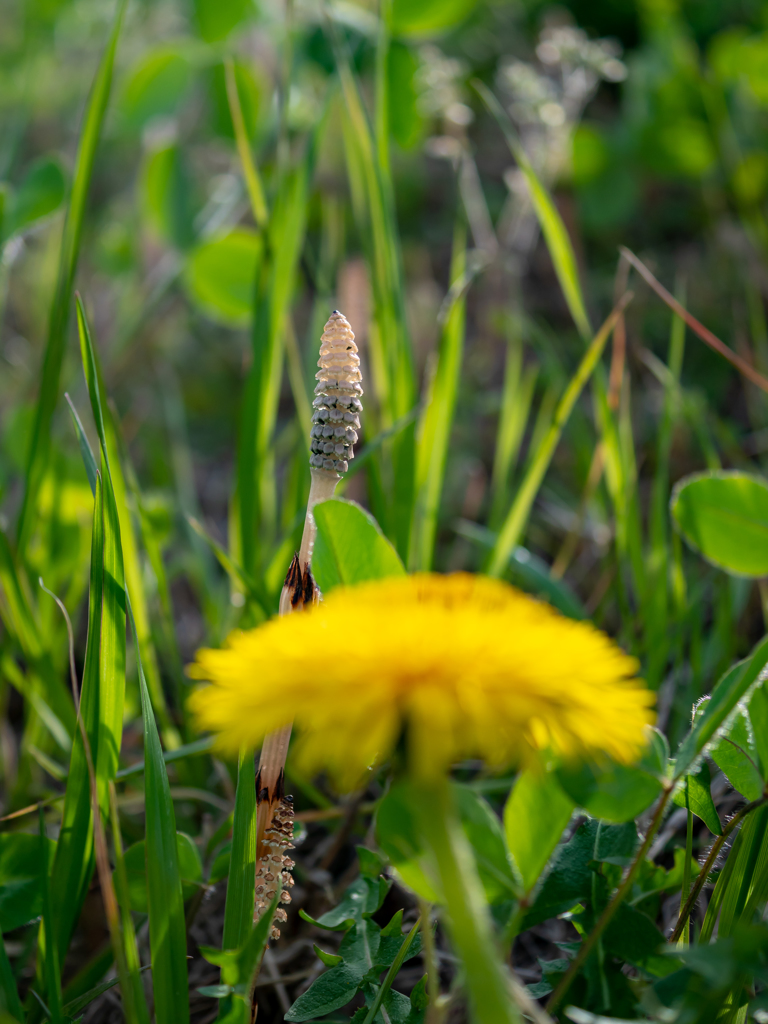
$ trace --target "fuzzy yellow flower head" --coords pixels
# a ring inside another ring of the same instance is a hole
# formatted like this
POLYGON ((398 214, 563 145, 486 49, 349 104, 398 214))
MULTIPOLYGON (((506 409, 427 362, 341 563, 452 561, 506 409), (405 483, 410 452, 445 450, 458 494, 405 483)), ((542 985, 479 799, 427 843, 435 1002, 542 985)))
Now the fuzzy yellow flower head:
POLYGON ((271 621, 251 631, 232 633, 224 650, 201 650, 189 673, 212 684, 193 693, 190 703, 199 727, 219 734, 219 745, 232 752, 259 745, 267 733, 294 720, 298 736, 293 755, 306 772, 326 771, 343 787, 354 787, 373 763, 385 761, 405 734, 411 771, 423 777, 443 772, 456 760, 479 757, 494 767, 528 760, 539 751, 548 750, 568 758, 606 753, 624 763, 636 758, 645 742, 645 727, 653 721, 652 696, 635 677, 637 663, 591 625, 571 620, 506 584, 480 576, 423 574, 389 579, 333 590, 320 606, 271 621))

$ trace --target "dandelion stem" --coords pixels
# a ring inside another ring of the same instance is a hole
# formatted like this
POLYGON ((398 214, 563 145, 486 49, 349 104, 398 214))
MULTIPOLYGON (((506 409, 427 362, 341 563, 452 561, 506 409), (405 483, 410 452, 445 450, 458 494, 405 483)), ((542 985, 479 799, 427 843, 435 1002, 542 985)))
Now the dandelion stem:
POLYGON ((468 843, 456 818, 447 779, 442 778, 433 783, 423 784, 417 788, 419 817, 424 837, 433 857, 448 910, 448 925, 455 948, 464 964, 473 1020, 478 1024, 519 1024, 521 1018, 511 992, 509 981, 495 945, 487 909, 468 843))
POLYGON ((546 1012, 552 1015, 567 993, 575 977, 587 959, 618 909, 628 894, 635 877, 644 860, 653 839, 662 821, 667 805, 672 793, 672 786, 669 786, 661 796, 643 841, 621 884, 603 911, 591 932, 581 945, 579 951, 552 994, 546 1006, 546 1012))

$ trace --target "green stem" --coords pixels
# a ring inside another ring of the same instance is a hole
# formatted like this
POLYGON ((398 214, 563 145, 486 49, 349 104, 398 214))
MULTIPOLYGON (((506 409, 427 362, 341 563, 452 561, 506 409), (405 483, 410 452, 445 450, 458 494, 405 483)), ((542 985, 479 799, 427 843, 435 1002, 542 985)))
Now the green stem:
MULTIPOLYGON (((685 856, 681 894, 680 912, 681 916, 690 891, 693 830, 693 815, 690 809, 689 799, 690 775, 686 779, 685 797, 687 812, 687 822, 685 856)), ((681 945, 688 946, 690 941, 690 922, 687 917, 681 937, 681 945)))
POLYGON ((427 984, 429 1003, 427 1014, 427 1024, 437 1024, 440 1019, 440 984, 439 967, 436 955, 435 940, 431 924, 431 905, 419 897, 418 902, 420 918, 422 923, 422 935, 424 962, 427 973, 427 984))
POLYGON ((598 920, 589 936, 584 940, 579 951, 551 996, 546 1006, 547 1013, 552 1014, 565 996, 577 974, 587 959, 630 890, 635 877, 644 860, 653 838, 661 823, 668 802, 672 793, 671 785, 661 796, 645 837, 624 879, 598 920))
POLYGON ((435 782, 425 783, 415 788, 422 833, 435 864, 448 913, 448 925, 454 947, 464 965, 473 1024, 520 1024, 520 1015, 511 993, 509 981, 494 942, 491 924, 470 847, 456 817, 447 779, 441 779, 435 782))
POLYGON ((405 938, 370 1008, 362 1024, 373 1024, 377 1014, 386 996, 389 991, 421 924, 421 918, 419 918, 405 938))

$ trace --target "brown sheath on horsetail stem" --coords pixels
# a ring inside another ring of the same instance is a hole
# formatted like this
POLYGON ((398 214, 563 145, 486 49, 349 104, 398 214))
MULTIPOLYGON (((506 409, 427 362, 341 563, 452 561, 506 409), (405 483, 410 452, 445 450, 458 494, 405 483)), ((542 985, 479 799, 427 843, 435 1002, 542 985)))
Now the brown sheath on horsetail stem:
MULTIPOLYGON (((279 612, 283 615, 298 611, 319 601, 320 595, 310 568, 317 527, 312 512, 315 505, 332 497, 338 482, 354 455, 353 447, 359 437, 362 390, 360 360, 350 324, 336 309, 327 321, 321 340, 310 440, 310 492, 300 551, 294 556, 281 593, 279 612)), ((288 860, 275 845, 275 840, 284 845, 288 838, 288 823, 292 821, 292 799, 284 794, 284 768, 291 732, 290 725, 267 735, 262 748, 257 779, 257 890, 255 916, 256 920, 274 896, 272 881, 287 885, 288 871, 282 869, 288 860)), ((282 902, 290 902, 290 895, 284 889, 282 902)), ((279 910, 275 920, 285 919, 285 913, 279 910)), ((272 937, 280 935, 276 925, 272 937)))

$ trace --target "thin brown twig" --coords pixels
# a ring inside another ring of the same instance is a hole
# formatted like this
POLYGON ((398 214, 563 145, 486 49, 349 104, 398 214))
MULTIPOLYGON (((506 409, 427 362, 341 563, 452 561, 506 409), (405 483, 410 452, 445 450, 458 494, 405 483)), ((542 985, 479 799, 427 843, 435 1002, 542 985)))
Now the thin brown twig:
POLYGON ((660 283, 644 263, 627 248, 620 246, 620 251, 662 300, 710 347, 733 365, 740 373, 768 394, 768 379, 761 374, 746 360, 740 356, 689 313, 660 283))
POLYGON ((750 813, 768 801, 768 792, 760 798, 746 805, 738 811, 728 823, 712 845, 709 854, 694 883, 680 914, 670 939, 672 943, 679 940, 686 922, 709 876, 718 855, 727 838, 744 819, 750 813))
POLYGON ((596 944, 627 895, 663 818, 665 810, 674 788, 669 784, 661 796, 643 841, 621 884, 603 911, 591 932, 584 940, 577 954, 552 994, 545 1007, 547 1013, 552 1015, 568 991, 576 975, 586 961, 596 944))

